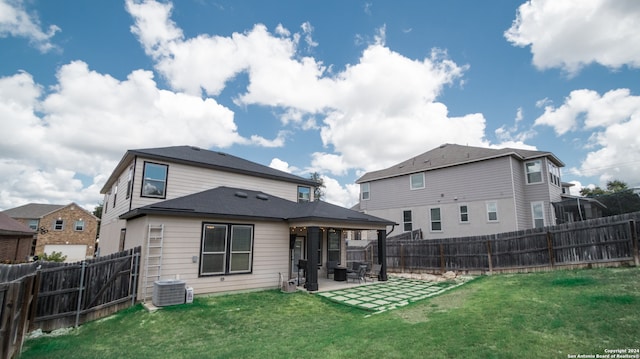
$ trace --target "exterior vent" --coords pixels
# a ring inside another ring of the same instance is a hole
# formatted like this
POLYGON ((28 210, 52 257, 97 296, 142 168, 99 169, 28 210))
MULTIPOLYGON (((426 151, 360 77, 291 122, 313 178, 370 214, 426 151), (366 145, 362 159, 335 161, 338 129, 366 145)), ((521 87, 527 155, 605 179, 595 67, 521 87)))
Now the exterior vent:
POLYGON ((255 196, 257 197, 256 198, 260 199, 261 200, 267 200, 270 198, 267 195, 263 194, 259 194, 255 196))
POLYGON ((154 289, 152 299, 152 304, 159 307, 186 303, 185 302, 185 282, 181 280, 160 280, 154 282, 154 289))
POLYGON ((249 195, 245 192, 237 191, 239 192, 235 192, 235 196, 241 198, 247 198, 248 196, 249 195))

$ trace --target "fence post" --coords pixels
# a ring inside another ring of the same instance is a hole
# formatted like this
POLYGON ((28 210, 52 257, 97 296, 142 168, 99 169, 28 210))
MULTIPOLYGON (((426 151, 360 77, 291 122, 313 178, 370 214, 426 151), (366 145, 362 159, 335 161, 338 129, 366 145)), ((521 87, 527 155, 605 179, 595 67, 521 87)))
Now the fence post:
POLYGON ((84 287, 84 281, 86 266, 86 261, 82 261, 80 280, 78 296, 77 312, 76 313, 75 327, 78 327, 79 323, 79 319, 82 305, 82 299, 84 287))
POLYGON ((492 274, 493 267, 492 262, 492 258, 491 241, 489 240, 487 240, 487 251, 488 259, 489 273, 492 274))
POLYGON ((401 273, 403 273, 405 272, 404 261, 404 248, 403 243, 400 243, 400 263, 401 273))
POLYGON ((445 273, 445 263, 444 250, 444 246, 441 242, 439 247, 440 249, 441 274, 445 273))
POLYGON ((546 236, 547 240, 548 248, 549 255, 551 268, 554 268, 555 266, 554 251, 553 249, 552 236, 550 231, 547 231, 546 236))
POLYGON ((632 247, 635 265, 635 266, 639 266, 640 264, 640 259, 638 249, 638 240, 636 230, 636 224, 634 220, 630 220, 629 222, 630 232, 632 243, 632 247))
POLYGON ((139 263, 140 253, 136 251, 132 253, 132 263, 133 267, 130 276, 130 288, 132 288, 132 292, 130 293, 132 300, 131 306, 133 306, 137 297, 137 286, 139 278, 138 277, 139 263))

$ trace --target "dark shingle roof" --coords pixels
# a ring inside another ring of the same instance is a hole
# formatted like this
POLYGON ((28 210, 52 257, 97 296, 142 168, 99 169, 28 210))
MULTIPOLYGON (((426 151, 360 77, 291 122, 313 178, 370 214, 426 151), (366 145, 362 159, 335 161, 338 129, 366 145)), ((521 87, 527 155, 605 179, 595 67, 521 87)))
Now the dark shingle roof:
POLYGON ((22 223, 12 218, 4 213, 0 212, 0 235, 9 235, 28 236, 33 235, 36 233, 28 227, 22 223))
POLYGON ((217 169, 229 172, 237 173, 312 186, 318 184, 311 180, 282 171, 225 153, 203 149, 192 146, 175 146, 168 147, 128 150, 110 177, 102 188, 101 193, 106 193, 120 174, 135 156, 142 156, 146 158, 164 161, 188 164, 194 166, 217 169))
POLYGON ((497 149, 467 146, 452 144, 445 144, 405 161, 382 170, 368 172, 358 179, 355 183, 361 183, 374 180, 392 177, 453 166, 507 156, 513 156, 523 161, 543 157, 549 157, 558 167, 563 167, 565 164, 550 152, 528 150, 509 148, 497 149))
POLYGON ((311 220, 323 220, 356 224, 383 225, 390 225, 395 224, 390 221, 320 201, 297 203, 260 192, 228 187, 219 187, 217 188, 178 198, 161 202, 135 209, 122 215, 121 219, 130 219, 149 214, 162 214, 182 216, 214 216, 218 218, 243 219, 250 218, 264 220, 297 222, 311 220))
POLYGON ((32 203, 6 210, 3 213, 13 218, 30 219, 38 219, 43 217, 48 214, 58 210, 66 206, 66 205, 45 204, 32 203))

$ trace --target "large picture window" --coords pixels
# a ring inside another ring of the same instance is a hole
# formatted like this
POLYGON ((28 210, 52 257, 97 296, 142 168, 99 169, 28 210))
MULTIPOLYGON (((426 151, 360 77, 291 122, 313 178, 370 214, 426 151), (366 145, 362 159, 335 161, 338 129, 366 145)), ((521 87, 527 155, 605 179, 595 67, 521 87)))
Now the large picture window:
POLYGON ((542 175, 542 164, 541 160, 536 160, 525 163, 525 167, 527 182, 528 184, 539 183, 543 182, 542 175))
POLYGON ((240 273, 249 273, 252 269, 253 235, 253 226, 249 225, 237 225, 225 224, 203 223, 200 269, 200 275, 216 275, 240 273))
POLYGON ((142 197, 147 197, 166 198, 166 187, 168 166, 160 164, 145 162, 144 165, 142 192, 142 197))

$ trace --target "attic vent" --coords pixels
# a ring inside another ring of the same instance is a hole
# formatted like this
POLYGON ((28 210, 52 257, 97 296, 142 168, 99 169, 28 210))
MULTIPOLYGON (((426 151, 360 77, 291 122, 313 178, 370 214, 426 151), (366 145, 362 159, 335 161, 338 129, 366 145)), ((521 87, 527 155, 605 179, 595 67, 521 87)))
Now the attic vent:
POLYGON ((267 200, 270 198, 267 195, 263 194, 260 194, 256 195, 256 198, 263 200, 267 200))
POLYGON ((220 152, 217 153, 222 156, 226 156, 226 153, 220 152))
POLYGON ((238 191, 239 192, 235 192, 235 196, 241 198, 247 198, 248 196, 248 194, 247 193, 238 191))
POLYGON ((191 149, 196 151, 200 151, 200 148, 196 146, 191 146, 191 149))

